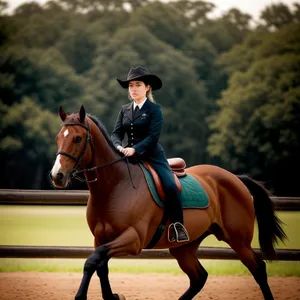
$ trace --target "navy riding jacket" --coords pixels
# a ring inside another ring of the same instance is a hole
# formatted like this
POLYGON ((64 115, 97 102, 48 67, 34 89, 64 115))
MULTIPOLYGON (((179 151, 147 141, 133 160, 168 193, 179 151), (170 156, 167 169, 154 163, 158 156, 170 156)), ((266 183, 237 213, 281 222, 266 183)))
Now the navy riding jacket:
POLYGON ((117 119, 115 125, 111 138, 115 147, 121 145, 125 135, 127 133, 128 141, 126 147, 131 147, 135 149, 138 156, 143 160, 149 160, 160 157, 160 152, 164 151, 162 146, 158 142, 163 123, 163 117, 161 107, 147 99, 141 109, 133 115, 133 102, 122 106, 117 119))

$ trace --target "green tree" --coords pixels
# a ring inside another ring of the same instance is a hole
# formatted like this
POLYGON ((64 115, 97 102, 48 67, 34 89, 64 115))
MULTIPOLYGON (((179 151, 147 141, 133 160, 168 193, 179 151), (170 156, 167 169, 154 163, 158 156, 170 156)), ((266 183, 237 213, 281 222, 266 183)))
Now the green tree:
POLYGON ((76 73, 80 74, 85 72, 92 67, 93 63, 94 53, 97 43, 94 35, 90 32, 80 23, 78 23, 76 27, 74 26, 65 32, 59 42, 57 46, 60 51, 64 56, 67 63, 74 69, 76 73))
MULTIPOLYGON (((277 4, 273 4, 269 5, 261 12, 260 17, 265 23, 268 28, 273 29, 271 28, 275 28, 277 29, 290 23, 294 21, 294 17, 293 13, 289 8, 288 6, 283 3, 279 3, 277 4)), ((295 6, 297 9, 297 4, 295 6)))
POLYGON ((62 55, 56 50, 51 48, 46 51, 35 49, 29 50, 25 48, 17 47, 10 47, 3 52, 1 59, 1 66, 2 88, 1 92, 3 101, 6 105, 11 105, 15 102, 19 102, 22 98, 25 95, 38 100, 43 107, 56 112, 58 106, 65 103, 68 103, 75 106, 82 92, 82 87, 78 77, 74 73, 73 69, 67 65, 62 55))
POLYGON ((42 6, 35 2, 28 2, 30 3, 26 3, 22 4, 15 9, 14 13, 19 17, 25 17, 25 18, 31 15, 35 14, 39 14, 43 12, 43 10, 42 6))
POLYGON ((137 10, 131 17, 128 23, 128 26, 138 26, 142 24, 144 26, 155 36, 159 39, 171 45, 176 48, 181 48, 184 43, 191 37, 191 32, 188 19, 186 18, 172 6, 166 5, 160 2, 154 2, 137 10))
POLYGON ((241 43, 250 32, 250 27, 251 15, 243 13, 237 9, 232 9, 227 11, 223 16, 215 20, 207 22, 197 28, 201 36, 209 41, 219 53, 227 51, 237 44, 241 43))
POLYGON ((47 174, 49 166, 49 161, 52 161, 55 157, 56 146, 54 142, 55 136, 59 130, 59 119, 56 114, 51 113, 47 110, 43 109, 30 98, 24 98, 21 102, 9 107, 0 102, 1 121, 0 122, 1 133, 0 146, 0 155, 2 163, 1 170, 1 186, 10 187, 12 188, 16 186, 21 187, 40 188, 47 180, 47 174), (5 175, 10 174, 10 176, 5 175))
POLYGON ((298 3, 293 3, 294 9, 294 20, 295 22, 300 23, 300 4, 298 3))
POLYGON ((6 48, 11 42, 15 33, 18 31, 18 27, 14 19, 9 16, 5 15, 1 16, 1 13, 0 16, 0 50, 1 52, 1 47, 5 45, 6 48))
POLYGON ((183 49, 185 56, 194 59, 195 63, 196 70, 201 80, 205 80, 209 78, 214 68, 215 61, 217 56, 217 52, 213 45, 207 40, 202 38, 201 35, 195 35, 193 38, 188 40, 184 46, 183 49))
POLYGON ((189 22, 191 26, 196 27, 194 26, 200 25, 207 22, 209 19, 208 14, 212 12, 215 8, 214 4, 210 2, 198 0, 194 1, 184 0, 180 0, 178 1, 169 3, 169 6, 174 7, 178 13, 183 15, 189 22))
POLYGON ((1 15, 7 10, 8 6, 8 5, 7 1, 3 1, 1 0, 0 3, 0 15, 1 15))
POLYGON ((67 30, 72 22, 71 17, 58 6, 51 6, 50 4, 44 8, 35 3, 31 4, 25 4, 17 8, 14 19, 18 24, 18 30, 13 37, 14 43, 29 48, 42 48, 47 49, 56 45, 57 41, 61 39, 65 30, 67 30))
POLYGON ((151 0, 146 0, 142 1, 138 0, 126 0, 122 3, 126 6, 130 5, 129 6, 132 11, 136 11, 134 10, 138 9, 143 6, 147 6, 151 0))
POLYGON ((300 25, 291 25, 279 31, 266 36, 249 51, 248 41, 225 55, 221 61, 227 66, 230 74, 229 88, 223 93, 219 103, 220 109, 211 120, 211 128, 214 133, 210 136, 208 150, 211 155, 220 157, 228 169, 238 172, 247 172, 259 179, 273 183, 272 187, 279 194, 283 193, 298 194, 297 182, 293 177, 293 169, 300 168, 299 152, 300 148, 300 75, 298 67, 300 63, 299 49, 300 45, 300 25), (247 49, 250 53, 243 56, 247 49), (229 56, 231 60, 226 61, 229 56))

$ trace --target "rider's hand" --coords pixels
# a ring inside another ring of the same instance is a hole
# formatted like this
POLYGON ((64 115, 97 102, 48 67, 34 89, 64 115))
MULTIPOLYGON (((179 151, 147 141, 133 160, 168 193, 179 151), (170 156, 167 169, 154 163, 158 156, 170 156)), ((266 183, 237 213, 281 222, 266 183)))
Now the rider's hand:
POLYGON ((123 149, 122 153, 126 156, 133 156, 136 152, 136 150, 134 148, 128 147, 127 148, 123 148, 123 149))
POLYGON ((123 153, 124 149, 123 147, 119 145, 118 147, 117 145, 117 149, 119 150, 119 152, 123 153))

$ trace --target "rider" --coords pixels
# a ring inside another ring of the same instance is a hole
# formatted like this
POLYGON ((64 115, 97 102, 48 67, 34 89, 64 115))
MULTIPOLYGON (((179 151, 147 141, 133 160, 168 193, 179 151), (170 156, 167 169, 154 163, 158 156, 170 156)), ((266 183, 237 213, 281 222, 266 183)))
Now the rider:
POLYGON ((176 186, 175 180, 162 147, 158 142, 163 123, 163 117, 161 107, 155 103, 152 94, 152 90, 159 90, 162 86, 162 81, 156 75, 152 74, 145 68, 138 66, 130 69, 126 80, 117 79, 120 85, 124 88, 128 90, 131 103, 122 106, 115 124, 112 134, 112 141, 117 149, 126 156, 131 156, 135 155, 141 160, 149 162, 157 172, 160 178, 166 193, 166 207, 170 215, 171 223, 168 229, 168 238, 170 242, 184 242, 189 240, 189 235, 183 224, 183 214, 179 192, 176 186), (121 145, 126 132, 128 139, 128 143, 125 148, 121 145))

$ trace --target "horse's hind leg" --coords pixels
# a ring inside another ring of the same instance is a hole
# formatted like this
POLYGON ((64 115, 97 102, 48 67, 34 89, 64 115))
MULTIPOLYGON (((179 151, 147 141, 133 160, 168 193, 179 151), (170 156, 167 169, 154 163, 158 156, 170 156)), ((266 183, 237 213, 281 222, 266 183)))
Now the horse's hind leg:
POLYGON ((193 299, 196 294, 200 292, 204 285, 207 279, 208 274, 201 264, 199 262, 197 256, 197 252, 200 242, 199 240, 189 244, 187 244, 176 248, 172 248, 169 250, 171 254, 177 261, 180 267, 188 276, 190 280, 190 286, 187 290, 179 299, 182 300, 188 300, 193 299))
POLYGON ((231 245, 231 246, 235 251, 244 265, 248 268, 251 273, 260 287, 264 297, 264 299, 268 300, 272 300, 274 299, 268 283, 267 277, 266 266, 265 262, 263 261, 261 257, 254 252, 250 245, 248 246, 237 244, 239 245, 231 245))

